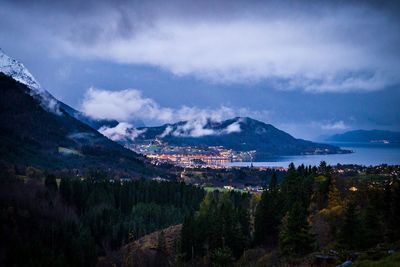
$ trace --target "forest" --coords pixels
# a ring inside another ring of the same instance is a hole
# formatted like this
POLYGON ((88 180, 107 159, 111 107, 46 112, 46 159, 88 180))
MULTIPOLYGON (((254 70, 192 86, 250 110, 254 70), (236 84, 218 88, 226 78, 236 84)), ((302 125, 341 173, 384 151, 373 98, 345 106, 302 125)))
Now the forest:
MULTIPOLYGON (((290 165, 282 183, 278 183, 276 175, 272 174, 269 184, 258 200, 245 195, 238 198, 214 193, 207 196, 200 205, 199 212, 184 221, 182 233, 182 250, 187 260, 195 261, 204 257, 217 266, 230 266, 235 264, 239 266, 296 266, 300 264, 319 266, 335 266, 341 262, 358 259, 374 260, 388 256, 387 251, 394 252, 399 245, 400 233, 400 183, 398 179, 353 179, 349 178, 337 180, 332 174, 331 167, 322 162, 319 167, 310 167, 290 165), (316 258, 315 252, 322 253, 316 258)), ((399 264, 399 258, 397 253, 397 260, 395 264, 399 264)))
POLYGON ((89 174, 85 177, 58 177, 52 173, 28 167, 23 174, 17 174, 11 170, 2 172, 0 191, 1 249, 0 266, 141 266, 134 255, 127 260, 127 254, 121 252, 126 246, 144 238, 149 234, 180 224, 179 233, 172 236, 174 249, 170 249, 171 242, 165 242, 164 231, 158 232, 158 241, 154 249, 158 258, 157 264, 148 266, 333 266, 351 260, 355 266, 379 266, 385 262, 386 266, 395 266, 399 263, 400 217, 400 183, 397 177, 368 175, 355 178, 332 175, 332 168, 323 162, 318 167, 290 165, 281 181, 273 171, 262 194, 215 190, 207 193, 200 187, 174 181, 138 180, 114 180, 101 175, 101 171, 89 174))
POLYGON ((78 179, 73 177, 58 179, 52 174, 43 173, 42 177, 28 168, 27 176, 23 178, 4 172, 0 180, 1 230, 0 246, 4 254, 0 260, 0 266, 95 266, 99 256, 105 256, 125 244, 144 235, 171 225, 182 223, 183 219, 196 210, 205 195, 202 189, 177 182, 162 182, 147 180, 125 181, 116 181, 90 178, 78 179))

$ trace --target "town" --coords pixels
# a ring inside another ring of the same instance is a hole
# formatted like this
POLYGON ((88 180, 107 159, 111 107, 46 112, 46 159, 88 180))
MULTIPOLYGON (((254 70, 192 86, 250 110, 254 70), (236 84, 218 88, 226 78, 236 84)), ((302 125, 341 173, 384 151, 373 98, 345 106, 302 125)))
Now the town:
POLYGON ((236 151, 219 146, 205 146, 201 147, 189 146, 173 146, 159 139, 149 140, 142 143, 136 143, 126 146, 137 153, 142 154, 149 158, 154 165, 168 163, 185 168, 215 168, 215 169, 227 167, 228 163, 235 162, 253 161, 256 151, 236 151))

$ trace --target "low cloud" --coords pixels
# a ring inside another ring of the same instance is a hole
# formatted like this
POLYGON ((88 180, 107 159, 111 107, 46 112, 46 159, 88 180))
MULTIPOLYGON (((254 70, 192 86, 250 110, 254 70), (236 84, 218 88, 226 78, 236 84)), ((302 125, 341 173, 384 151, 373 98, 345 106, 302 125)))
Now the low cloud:
POLYGON ((324 130, 344 130, 350 128, 342 121, 339 121, 331 123, 321 125, 321 128, 324 130))
POLYGON ((160 137, 164 137, 168 135, 172 135, 178 137, 198 137, 216 135, 222 135, 241 132, 240 124, 241 120, 236 121, 229 125, 225 128, 221 129, 212 128, 212 124, 219 123, 208 118, 199 118, 198 119, 188 120, 185 124, 177 126, 175 129, 169 125, 160 137))
POLYGON ((199 137, 211 135, 215 135, 217 133, 212 129, 206 127, 206 126, 208 122, 207 118, 199 118, 197 119, 189 120, 183 125, 178 126, 171 134, 178 137, 199 137))
POLYGON ((113 119, 123 121, 114 128, 104 127, 100 128, 99 132, 113 140, 118 141, 130 139, 132 140, 142 133, 137 131, 129 121, 133 121, 138 119, 155 124, 172 123, 180 121, 186 122, 176 127, 168 126, 160 136, 162 138, 168 135, 184 137, 197 137, 211 135, 229 134, 241 131, 239 121, 237 121, 229 125, 224 129, 217 131, 209 127, 211 123, 216 123, 238 116, 247 116, 258 117, 267 115, 268 111, 251 111, 245 108, 235 109, 224 105, 214 109, 183 106, 179 108, 170 108, 160 106, 155 100, 143 96, 140 90, 133 89, 129 89, 118 91, 111 91, 93 88, 89 88, 82 102, 82 111, 87 115, 96 119, 113 119))
POLYGON ((164 138, 164 137, 169 135, 173 130, 173 127, 171 126, 167 126, 163 133, 158 137, 160 138, 164 138))
POLYGON ((240 122, 239 124, 239 122, 235 122, 227 126, 227 129, 226 127, 225 131, 227 134, 241 132, 240 122))
POLYGON ((209 119, 213 121, 220 121, 229 118, 246 114, 250 114, 247 109, 240 109, 236 110, 230 107, 222 106, 214 109, 183 106, 177 108, 161 107, 155 100, 143 96, 141 91, 134 89, 129 89, 118 91, 112 91, 94 88, 90 88, 85 95, 80 109, 87 115, 95 119, 114 119, 120 121, 131 121, 138 119, 148 122, 159 123, 170 123, 180 121, 190 121, 195 120, 205 122, 209 119))
POLYGON ((118 91, 112 91, 90 88, 86 93, 82 105, 82 111, 91 117, 97 119, 113 119, 121 121, 127 121, 135 118, 154 119, 162 121, 170 121, 172 118, 172 110, 167 108, 162 108, 153 100, 149 98, 143 97, 141 91, 134 89, 129 89, 118 91))
POLYGON ((123 122, 116 125, 118 126, 112 127, 108 127, 104 126, 99 129, 98 131, 105 136, 110 139, 114 141, 132 141, 140 135, 146 131, 146 129, 141 130, 137 130, 133 125, 128 123, 123 122))

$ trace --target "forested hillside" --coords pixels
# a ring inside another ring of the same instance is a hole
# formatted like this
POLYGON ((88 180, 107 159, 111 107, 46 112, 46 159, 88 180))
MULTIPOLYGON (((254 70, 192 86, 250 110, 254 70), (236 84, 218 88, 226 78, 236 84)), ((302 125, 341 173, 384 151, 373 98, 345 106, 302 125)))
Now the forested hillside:
POLYGON ((202 188, 173 181, 131 180, 118 180, 110 179, 97 173, 83 177, 59 177, 49 172, 27 168, 24 173, 5 168, 0 177, 0 217, 2 222, 0 244, 3 253, 0 259, 0 265, 11 266, 85 266, 135 266, 138 258, 149 266, 159 266, 160 261, 167 266, 334 266, 349 259, 359 266, 366 262, 388 262, 391 267, 400 262, 396 253, 400 248, 400 183, 393 167, 387 166, 390 176, 371 173, 343 177, 333 173, 331 168, 322 162, 319 167, 310 167, 290 165, 281 183, 273 172, 268 180, 269 184, 261 194, 217 190, 206 193, 202 188), (141 237, 156 231, 157 235, 153 234, 138 241, 141 237), (177 224, 183 224, 170 230, 164 229, 177 224))
POLYGON ((95 266, 100 257, 109 256, 116 251, 124 244, 137 239, 146 234, 183 222, 184 218, 195 211, 204 197, 204 193, 202 189, 175 182, 162 182, 146 180, 128 181, 123 182, 117 181, 87 179, 83 180, 71 177, 60 179, 51 174, 34 177, 26 177, 16 176, 11 173, 6 174, 2 173, 0 191, 0 212, 1 230, 0 247, 3 252, 0 258, 0 266, 95 266))
POLYGON ((101 168, 105 170, 111 170, 123 176, 131 175, 146 176, 168 173, 164 170, 159 169, 145 162, 143 157, 108 139, 86 124, 76 119, 63 109, 66 105, 59 107, 59 113, 48 111, 41 106, 40 100, 32 96, 28 87, 1 73, 0 74, 0 161, 10 164, 15 164, 23 166, 34 166, 56 170, 69 169, 87 170, 91 168, 101 168))

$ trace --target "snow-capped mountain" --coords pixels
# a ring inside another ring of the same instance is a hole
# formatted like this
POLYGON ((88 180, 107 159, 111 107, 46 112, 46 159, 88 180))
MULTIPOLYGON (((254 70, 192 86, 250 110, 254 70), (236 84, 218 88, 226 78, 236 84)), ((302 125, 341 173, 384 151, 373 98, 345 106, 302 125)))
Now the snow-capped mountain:
POLYGON ((36 80, 33 76, 23 64, 12 58, 7 55, 0 49, 0 72, 1 72, 11 77, 21 83, 26 85, 31 89, 37 92, 38 93, 42 93, 45 91, 36 80))
POLYGON ((4 73, 4 74, 25 85, 30 89, 29 94, 36 99, 40 101, 42 107, 46 110, 58 115, 62 115, 61 110, 73 117, 87 124, 96 130, 104 126, 112 127, 117 125, 119 122, 112 120, 97 120, 90 118, 81 112, 74 109, 69 106, 58 100, 42 87, 39 83, 25 66, 20 62, 14 59, 7 55, 0 49, 0 73, 4 73))
POLYGON ((144 172, 149 173, 156 169, 143 161, 143 157, 135 153, 108 139, 87 123, 76 118, 80 113, 52 96, 39 85, 27 69, 20 63, 1 53, 0 86, 0 162, 20 166, 30 165, 48 169, 73 169, 84 170, 92 168, 103 168, 109 170, 115 170, 119 172, 130 173, 134 176, 143 176, 144 172), (48 105, 51 101, 60 113, 53 112, 48 105))
POLYGON ((27 86, 30 90, 29 94, 40 101, 42 107, 48 111, 52 112, 58 115, 62 114, 59 109, 59 104, 58 100, 53 97, 50 93, 43 88, 41 86, 36 80, 26 67, 20 62, 12 58, 7 55, 0 49, 0 72, 27 86))

